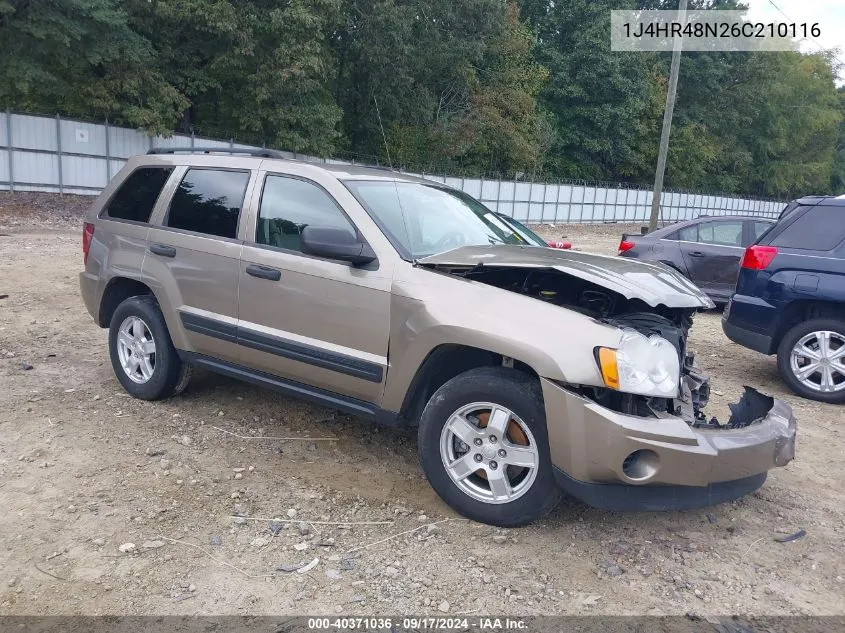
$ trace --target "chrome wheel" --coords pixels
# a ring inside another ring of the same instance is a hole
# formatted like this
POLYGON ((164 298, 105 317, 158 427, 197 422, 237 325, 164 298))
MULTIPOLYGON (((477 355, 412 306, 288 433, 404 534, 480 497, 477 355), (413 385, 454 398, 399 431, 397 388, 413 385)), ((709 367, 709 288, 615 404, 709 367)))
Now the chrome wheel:
POLYGON ((156 345, 149 327, 141 318, 134 316, 129 316, 122 322, 118 331, 117 342, 117 352, 120 363, 127 376, 134 382, 140 384, 146 383, 152 378, 155 368, 156 345))
POLYGON ((505 407, 489 402, 476 402, 460 408, 450 416, 443 428, 440 440, 440 455, 447 473, 460 490, 472 498, 487 503, 498 504, 511 502, 528 492, 535 480, 540 460, 537 444, 528 426, 514 413, 505 407))
POLYGON ((806 387, 816 392, 838 392, 845 389, 845 336, 837 332, 831 331, 818 331, 806 335, 799 339, 793 348, 790 355, 790 369, 797 380, 806 387))

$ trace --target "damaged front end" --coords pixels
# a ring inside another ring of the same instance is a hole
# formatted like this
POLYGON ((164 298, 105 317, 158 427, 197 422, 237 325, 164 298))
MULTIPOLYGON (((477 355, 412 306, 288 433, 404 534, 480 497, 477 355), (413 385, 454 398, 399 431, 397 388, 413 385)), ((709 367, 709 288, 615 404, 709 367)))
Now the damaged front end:
POLYGON ((695 354, 687 348, 688 333, 692 325, 694 310, 681 310, 676 313, 674 322, 665 316, 649 313, 628 314, 606 319, 607 323, 623 328, 632 328, 647 336, 656 334, 668 340, 675 346, 682 361, 678 396, 671 399, 622 394, 602 393, 612 390, 585 388, 594 390, 593 396, 598 403, 623 413, 651 417, 664 417, 668 415, 680 417, 693 428, 732 429, 742 428, 763 420, 773 407, 775 400, 747 385, 740 401, 729 405, 731 414, 727 422, 721 422, 715 417, 709 417, 704 413, 710 398, 709 376, 695 363, 695 354))
POLYGON ((697 287, 675 270, 662 265, 577 252, 562 253, 540 248, 464 247, 418 261, 419 265, 550 303, 624 330, 633 330, 647 337, 656 335, 672 344, 678 352, 680 377, 677 395, 671 398, 640 395, 612 388, 584 385, 566 385, 572 390, 604 407, 623 414, 655 418, 678 417, 695 429, 737 429, 746 427, 765 418, 776 401, 748 387, 738 403, 731 405, 731 415, 726 424, 704 414, 710 395, 709 377, 696 365, 694 353, 687 348, 687 340, 696 310, 714 307, 712 301, 697 287))
MULTIPOLYGON (((566 317, 567 328, 555 346, 565 370, 554 376, 540 376, 552 464, 558 484, 570 494, 594 506, 614 510, 655 510, 700 507, 735 499, 762 486, 770 469, 786 465, 794 456, 796 421, 788 404, 747 388, 725 423, 705 414, 710 397, 709 379, 688 348, 688 338, 697 310, 713 308, 712 301, 677 271, 632 260, 575 253, 562 255, 543 248, 466 247, 417 262, 420 266, 537 300, 581 315, 602 327, 589 330, 597 333, 594 340, 571 340, 579 335, 574 326, 582 319, 566 317), (579 353, 566 356, 568 340, 579 353), (588 361, 596 364, 583 371, 588 361), (593 358, 583 353, 591 349, 593 358)), ((553 321, 547 309, 538 310, 547 326, 553 321)))

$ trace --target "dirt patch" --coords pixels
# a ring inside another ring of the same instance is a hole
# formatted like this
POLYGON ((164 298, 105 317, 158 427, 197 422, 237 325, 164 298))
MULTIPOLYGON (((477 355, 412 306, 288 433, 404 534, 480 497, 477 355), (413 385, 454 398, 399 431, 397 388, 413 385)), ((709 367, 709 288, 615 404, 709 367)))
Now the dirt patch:
POLYGON ((0 233, 16 233, 22 231, 28 231, 50 229, 62 229, 69 230, 81 226, 83 216, 95 198, 91 196, 72 195, 68 194, 60 195, 45 193, 19 192, 0 192, 0 233))
MULTIPOLYGON (((617 514, 598 511, 567 499, 547 518, 523 530, 499 530, 460 519, 435 496, 417 465, 414 433, 379 428, 239 382, 207 374, 199 374, 183 396, 155 404, 133 400, 124 393, 113 376, 106 349, 106 333, 95 326, 78 297, 77 273, 81 268, 80 233, 38 219, 63 204, 36 197, 42 211, 11 222, 4 197, 0 223, 15 232, 0 239, 0 305, 0 569, 0 614, 394 614, 398 613, 629 614, 843 614, 845 500, 840 407, 807 402, 786 392, 773 361, 726 341, 716 313, 700 314, 691 336, 701 362, 714 376, 712 413, 723 416, 747 383, 791 402, 799 419, 798 459, 776 472, 759 492, 733 503, 699 511, 617 514), (338 441, 238 438, 223 431, 245 436, 334 438, 338 441), (808 536, 791 543, 777 543, 774 538, 804 528, 808 536), (317 564, 304 574, 289 570, 316 560, 317 564)), ((554 228, 584 249, 614 252, 622 226, 554 228)), ((78 224, 75 198, 70 209, 58 212, 64 223, 78 224)))

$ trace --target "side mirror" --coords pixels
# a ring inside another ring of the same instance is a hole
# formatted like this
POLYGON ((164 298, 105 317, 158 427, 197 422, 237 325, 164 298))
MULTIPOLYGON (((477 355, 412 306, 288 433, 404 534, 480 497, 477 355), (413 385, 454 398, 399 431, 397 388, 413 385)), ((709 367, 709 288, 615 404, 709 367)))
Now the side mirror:
POLYGON ((303 229, 300 236, 301 246, 304 253, 325 258, 347 261, 355 265, 364 265, 375 260, 376 256, 371 247, 365 242, 346 230, 334 227, 309 226, 303 229))

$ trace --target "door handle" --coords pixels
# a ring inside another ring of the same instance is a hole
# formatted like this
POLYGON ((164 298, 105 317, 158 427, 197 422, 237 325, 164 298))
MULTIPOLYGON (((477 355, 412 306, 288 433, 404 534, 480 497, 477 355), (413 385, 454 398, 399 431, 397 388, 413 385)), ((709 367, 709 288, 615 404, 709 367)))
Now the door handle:
POLYGON ((151 244, 148 250, 153 253, 164 257, 168 257, 173 258, 176 254, 176 249, 170 246, 159 244, 151 244))
POLYGON ((281 271, 277 269, 269 267, 253 264, 249 264, 246 268, 247 274, 256 277, 273 281, 278 281, 281 277, 281 271))
POLYGON ((702 252, 698 251, 694 251, 688 254, 692 257, 703 257, 706 255, 702 252))

